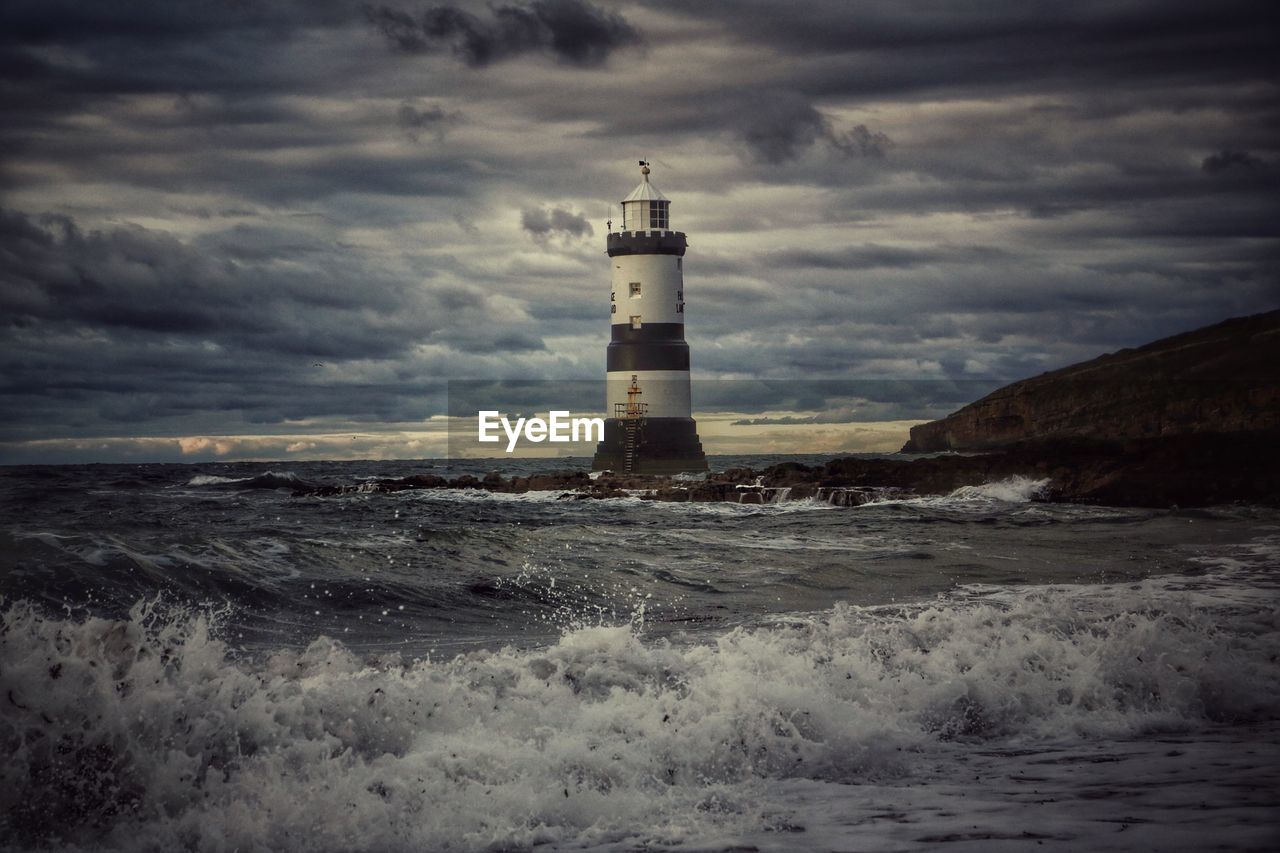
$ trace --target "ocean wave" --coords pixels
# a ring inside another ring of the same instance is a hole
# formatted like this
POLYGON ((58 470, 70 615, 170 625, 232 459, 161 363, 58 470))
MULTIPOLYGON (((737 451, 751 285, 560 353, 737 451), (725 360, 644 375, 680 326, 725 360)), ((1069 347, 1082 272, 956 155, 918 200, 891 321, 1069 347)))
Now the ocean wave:
POLYGON ((193 475, 185 484, 190 487, 209 487, 220 488, 257 489, 303 488, 313 486, 310 482, 289 471, 271 471, 250 477, 237 478, 206 474, 193 475))
POLYGON ((1049 478, 1035 479, 1022 476, 1014 476, 1009 478, 991 483, 975 486, 969 486, 958 488, 947 497, 951 500, 987 500, 1011 503, 1026 503, 1040 497, 1050 482, 1049 478))
POLYGON ((1016 475, 1015 476, 985 484, 961 487, 944 496, 878 498, 863 505, 868 507, 883 506, 909 505, 944 508, 984 508, 997 505, 1030 503, 1042 497, 1050 482, 1049 478, 1037 479, 1016 475))
POLYGON ((481 850, 523 848, 542 843, 659 845, 767 829, 771 818, 758 803, 760 786, 781 781, 861 782, 909 777, 956 743, 1020 744, 1182 729, 1205 724, 1277 719, 1280 714, 1280 619, 1270 599, 1231 597, 1229 572, 1220 578, 1069 587, 967 588, 955 597, 908 606, 837 607, 751 629, 728 630, 699 645, 649 639, 632 627, 579 627, 544 649, 480 651, 441 661, 359 656, 330 638, 252 658, 234 653, 218 633, 224 614, 193 612, 140 601, 125 620, 59 618, 22 603, 9 604, 0 629, 0 747, 9 758, 0 768, 0 804, 9 836, 23 842, 133 849, 481 850))
POLYGON ((195 487, 225 485, 245 482, 252 478, 232 478, 215 475, 200 474, 192 477, 187 481, 186 485, 195 487))
POLYGON ((644 501, 660 511, 682 516, 741 518, 783 516, 837 510, 841 509, 828 501, 815 498, 788 499, 765 503, 740 503, 728 501, 644 501))

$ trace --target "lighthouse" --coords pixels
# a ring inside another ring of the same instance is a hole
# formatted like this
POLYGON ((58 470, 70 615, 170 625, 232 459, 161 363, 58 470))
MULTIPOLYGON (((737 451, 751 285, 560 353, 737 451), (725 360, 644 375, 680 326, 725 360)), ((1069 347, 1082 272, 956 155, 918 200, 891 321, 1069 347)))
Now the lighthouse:
POLYGON ((685 311, 683 265, 687 244, 686 234, 671 229, 670 202, 651 182, 648 162, 640 160, 641 182, 623 201, 622 231, 607 234, 607 249, 611 270, 610 317, 611 339, 607 350, 605 431, 592 463, 593 470, 611 470, 619 473, 660 474, 706 471, 708 467, 691 412, 690 353, 684 335, 685 311))

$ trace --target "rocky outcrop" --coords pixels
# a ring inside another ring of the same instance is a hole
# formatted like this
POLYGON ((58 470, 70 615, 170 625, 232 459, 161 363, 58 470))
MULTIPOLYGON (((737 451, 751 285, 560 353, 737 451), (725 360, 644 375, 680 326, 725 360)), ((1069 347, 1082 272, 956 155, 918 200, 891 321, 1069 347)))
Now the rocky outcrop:
POLYGON ((1228 321, 1108 355, 1008 385, 942 419, 912 428, 903 452, 986 451, 1032 441, 1077 441, 1110 442, 1190 435, 1258 432, 1280 429, 1280 310, 1228 321))
POLYGON ((507 479, 495 473, 482 478, 463 476, 451 479, 425 475, 298 489, 297 496, 328 496, 355 493, 397 492, 409 489, 478 489, 502 493, 555 491, 563 501, 629 496, 658 501, 770 504, 789 500, 814 499, 849 508, 878 499, 950 494, 957 489, 1021 477, 1047 483, 1033 498, 1044 501, 1152 507, 1190 507, 1239 502, 1280 505, 1280 434, 1279 430, 1218 434, 1193 434, 1111 442, 1078 439, 1021 443, 992 453, 893 458, 840 458, 815 467, 789 462, 760 470, 741 468, 713 473, 698 481, 661 476, 617 476, 607 473, 593 480, 581 470, 507 479))

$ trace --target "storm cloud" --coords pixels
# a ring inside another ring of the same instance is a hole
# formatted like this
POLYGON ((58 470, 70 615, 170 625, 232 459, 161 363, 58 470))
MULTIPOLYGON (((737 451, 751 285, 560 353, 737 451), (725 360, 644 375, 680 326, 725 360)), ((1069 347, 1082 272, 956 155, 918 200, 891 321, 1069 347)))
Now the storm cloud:
POLYGON ((934 415, 985 383, 1002 382, 1280 303, 1280 81, 1266 3, 1174 0, 1071 4, 993 0, 975 8, 922 2, 814 0, 786 7, 765 0, 453 2, 87 3, 19 0, 0 6, 0 363, 3 367, 0 459, 29 458, 65 438, 107 458, 166 435, 209 449, 335 447, 336 435, 357 452, 393 452, 370 431, 403 436, 443 412, 449 380, 599 379, 609 334, 608 265, 601 228, 639 179, 637 158, 653 162, 652 180, 672 201, 672 225, 690 235, 685 264, 687 333, 702 406, 780 427, 934 415), (858 403, 850 381, 911 380, 903 399, 858 403), (798 388, 796 378, 836 384, 798 388))
POLYGON ((794 159, 816 144, 821 143, 844 156, 883 157, 894 142, 884 133, 871 131, 865 124, 859 124, 846 131, 838 131, 830 117, 815 108, 807 96, 791 91, 768 91, 753 94, 733 108, 736 133, 755 159, 770 164, 778 164, 794 159))
POLYGON ((365 14, 395 48, 408 53, 419 53, 444 46, 470 66, 481 67, 532 52, 547 53, 562 62, 582 66, 600 65, 615 49, 639 43, 639 34, 621 15, 604 10, 584 0, 534 0, 526 4, 494 5, 481 15, 458 6, 433 6, 415 14, 385 6, 365 6, 365 14))
POLYGON ((554 235, 561 235, 569 237, 577 237, 592 236, 593 228, 583 215, 559 208, 546 209, 540 208, 526 208, 521 215, 521 226, 537 240, 554 235))
POLYGON ((396 114, 399 125, 404 128, 409 138, 417 142, 423 132, 430 131, 441 136, 449 123, 457 120, 457 114, 447 112, 438 105, 419 107, 407 101, 400 104, 396 114))
POLYGON ((1201 165, 1204 171, 1210 173, 1218 173, 1230 169, 1242 169, 1249 170, 1262 168, 1264 165, 1263 161, 1247 152, 1226 149, 1210 155, 1204 159, 1201 165))

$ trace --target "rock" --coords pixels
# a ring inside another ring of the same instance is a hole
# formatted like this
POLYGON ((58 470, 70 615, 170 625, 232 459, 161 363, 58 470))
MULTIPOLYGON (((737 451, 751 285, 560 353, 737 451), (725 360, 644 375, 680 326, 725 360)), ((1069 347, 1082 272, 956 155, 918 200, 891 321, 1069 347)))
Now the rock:
POLYGON ((742 468, 700 481, 675 481, 663 476, 589 479, 584 472, 568 472, 524 478, 487 477, 482 481, 468 475, 451 480, 425 475, 340 486, 321 486, 294 494, 326 496, 357 492, 392 492, 415 488, 482 488, 492 491, 559 491, 558 500, 606 499, 638 494, 642 499, 663 502, 730 502, 761 505, 813 497, 842 507, 857 507, 872 501, 924 495, 945 495, 963 486, 974 486, 1019 476, 1049 480, 1044 500, 1124 506, 1193 507, 1240 501, 1280 505, 1280 430, 1222 434, 1210 433, 1114 441, 1067 439, 1022 442, 990 453, 891 458, 838 458, 819 468, 790 464, 757 471, 742 468), (782 481, 791 485, 761 485, 782 481))
POLYGON ((999 449, 1030 441, 1073 439, 1115 441, 1195 434, 1257 432, 1280 429, 1280 310, 1228 321, 1108 355, 1008 385, 942 419, 913 427, 903 452, 974 451, 999 449))
POLYGON ((764 473, 762 481, 764 485, 773 486, 786 486, 812 482, 815 469, 802 463, 786 462, 771 467, 764 473))

